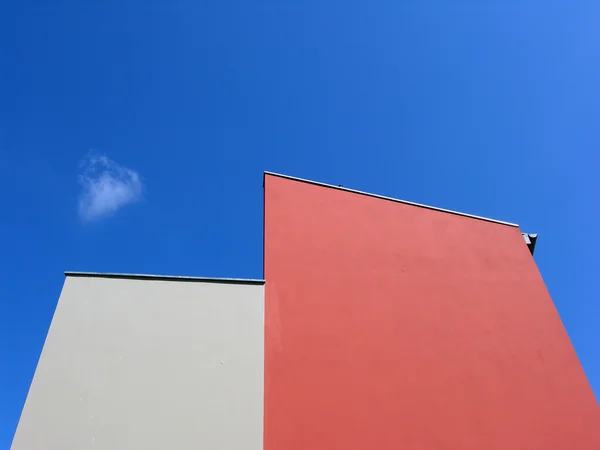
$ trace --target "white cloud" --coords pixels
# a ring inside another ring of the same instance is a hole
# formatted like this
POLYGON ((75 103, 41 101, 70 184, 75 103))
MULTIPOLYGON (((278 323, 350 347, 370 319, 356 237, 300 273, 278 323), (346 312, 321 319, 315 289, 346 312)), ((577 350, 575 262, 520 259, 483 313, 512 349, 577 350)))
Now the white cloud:
POLYGON ((90 154, 81 162, 81 172, 78 179, 82 189, 79 198, 78 209, 81 219, 86 222, 97 220, 111 215, 124 206, 139 201, 142 195, 143 185, 137 172, 133 170, 120 165, 103 155, 90 154))

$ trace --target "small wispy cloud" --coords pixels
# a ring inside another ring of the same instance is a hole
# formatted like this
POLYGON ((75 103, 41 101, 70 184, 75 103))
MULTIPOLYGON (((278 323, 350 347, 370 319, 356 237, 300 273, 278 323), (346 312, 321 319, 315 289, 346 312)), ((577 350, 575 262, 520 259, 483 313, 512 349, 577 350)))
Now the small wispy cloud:
POLYGON ((122 207, 140 200, 144 188, 138 173, 133 170, 118 164, 114 161, 103 155, 91 153, 81 162, 81 170, 78 179, 82 189, 78 203, 78 210, 81 220, 85 222, 94 221, 111 215, 122 207))

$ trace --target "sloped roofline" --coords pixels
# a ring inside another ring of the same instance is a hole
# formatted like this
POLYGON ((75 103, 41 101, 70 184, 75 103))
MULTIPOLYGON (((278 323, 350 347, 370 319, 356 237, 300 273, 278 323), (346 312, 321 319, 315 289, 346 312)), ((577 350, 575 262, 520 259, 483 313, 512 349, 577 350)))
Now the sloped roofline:
MULTIPOLYGON (((164 275, 91 272, 66 271, 63 273, 68 277, 88 277, 122 279, 130 279, 158 281, 201 282, 212 283, 263 285, 265 285, 265 279, 222 278, 182 276, 164 275)), ((380 199, 432 210, 490 222, 519 228, 519 225, 512 223, 437 207, 422 204, 380 195, 333 185, 291 176, 269 171, 264 171, 263 176, 263 187, 265 175, 268 175, 314 185, 348 192, 380 199)), ((532 254, 534 249, 537 234, 522 233, 525 240, 532 254)))
POLYGON ((268 171, 264 171, 263 180, 263 187, 264 185, 264 176, 268 175, 287 179, 310 184, 319 186, 367 196, 395 202, 428 209, 447 213, 495 223, 519 228, 519 225, 517 224, 476 215, 469 214, 447 209, 427 205, 375 194, 343 187, 291 176, 268 171))
POLYGON ((240 284, 261 285, 265 284, 265 280, 259 279, 223 278, 198 277, 184 276, 159 275, 141 274, 108 273, 96 272, 85 272, 65 271, 64 273, 66 277, 90 277, 101 278, 124 279, 146 280, 153 281, 167 281, 190 282, 220 283, 229 284, 240 284))

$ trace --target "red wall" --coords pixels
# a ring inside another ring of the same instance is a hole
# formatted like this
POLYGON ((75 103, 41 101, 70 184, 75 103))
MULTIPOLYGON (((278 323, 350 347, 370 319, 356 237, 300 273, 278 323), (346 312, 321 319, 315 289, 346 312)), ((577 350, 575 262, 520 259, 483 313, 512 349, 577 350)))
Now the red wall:
POLYGON ((518 228, 394 202, 274 176, 265 175, 265 258, 266 300, 265 385, 265 450, 396 450, 400 449, 505 450, 600 450, 600 410, 546 288, 518 228))

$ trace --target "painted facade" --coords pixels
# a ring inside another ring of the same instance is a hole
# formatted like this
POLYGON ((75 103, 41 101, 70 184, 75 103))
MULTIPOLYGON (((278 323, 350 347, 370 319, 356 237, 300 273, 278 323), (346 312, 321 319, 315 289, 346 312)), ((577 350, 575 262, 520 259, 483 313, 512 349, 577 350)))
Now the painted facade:
POLYGON ((440 211, 267 174, 265 178, 265 275, 266 283, 265 400, 265 450, 341 449, 345 450, 448 449, 522 449, 533 450, 600 449, 600 409, 541 276, 517 226, 440 211))
POLYGON ((258 283, 218 282, 184 279, 170 280, 148 277, 123 277, 87 276, 67 276, 28 395, 12 446, 12 450, 30 450, 235 449, 262 450, 263 396, 264 286, 258 283))
POLYGON ((266 173, 264 180, 264 285, 258 280, 217 280, 97 274, 68 274, 12 445, 14 450, 210 448, 216 450, 330 450, 455 449, 600 450, 600 409, 533 258, 534 234, 524 236, 516 225, 266 173))

